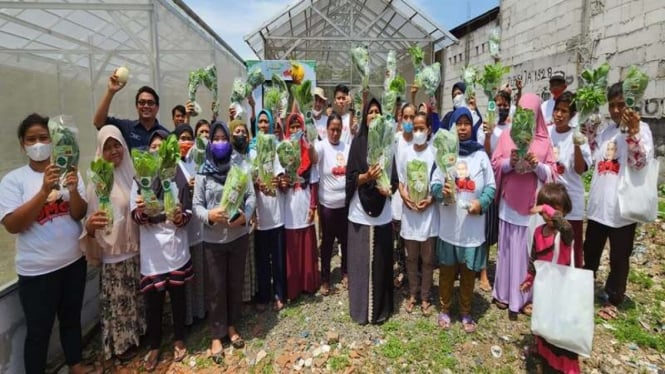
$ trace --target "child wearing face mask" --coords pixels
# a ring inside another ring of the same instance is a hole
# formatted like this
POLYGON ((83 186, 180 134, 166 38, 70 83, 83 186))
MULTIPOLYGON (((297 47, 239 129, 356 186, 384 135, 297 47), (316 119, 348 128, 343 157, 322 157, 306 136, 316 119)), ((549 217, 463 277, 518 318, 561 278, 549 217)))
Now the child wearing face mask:
POLYGON ((413 145, 401 150, 396 160, 399 183, 399 191, 403 204, 402 221, 400 234, 404 241, 406 256, 406 264, 409 283, 409 298, 405 305, 406 312, 411 313, 415 307, 417 296, 421 297, 421 311, 424 316, 429 316, 432 311, 432 305, 429 300, 433 280, 434 260, 434 239, 437 235, 438 223, 438 212, 432 204, 433 198, 428 192, 424 199, 417 201, 413 199, 414 191, 410 190, 409 179, 415 176, 408 175, 410 162, 418 160, 426 164, 425 175, 419 175, 426 180, 420 181, 420 187, 427 191, 429 184, 429 176, 434 164, 434 151, 428 145, 428 138, 431 132, 426 113, 420 112, 413 118, 413 145), (419 264, 422 260, 421 272, 419 272, 419 264))
POLYGON ((464 82, 460 81, 453 85, 452 92, 452 97, 453 109, 446 113, 441 121, 441 128, 449 130, 453 124, 451 120, 452 115, 455 109, 467 106, 465 96, 466 86, 464 82))

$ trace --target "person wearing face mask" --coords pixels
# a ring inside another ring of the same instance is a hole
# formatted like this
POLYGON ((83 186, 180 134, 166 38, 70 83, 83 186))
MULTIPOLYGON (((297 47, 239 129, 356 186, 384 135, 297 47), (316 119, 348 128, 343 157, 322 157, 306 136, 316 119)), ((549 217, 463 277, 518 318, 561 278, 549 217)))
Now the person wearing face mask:
MULTIPOLYGON (((231 160, 232 164, 236 165, 244 169, 250 176, 252 172, 249 150, 249 132, 244 120, 234 120, 229 123, 229 129, 231 133, 231 142, 233 149, 231 160)), ((254 225, 255 219, 251 216, 249 228, 249 236, 245 268, 242 298, 243 302, 251 302, 257 291, 257 283, 254 248, 254 225)))
POLYGON ((233 346, 237 349, 244 347, 244 341, 236 328, 240 318, 242 303, 242 294, 245 276, 246 258, 249 245, 249 231, 250 219, 254 213, 255 199, 253 184, 248 177, 247 192, 242 196, 243 202, 240 213, 232 218, 219 207, 225 183, 232 164, 233 146, 231 142, 231 133, 223 122, 219 121, 212 124, 211 133, 211 141, 206 148, 206 160, 196 178, 193 201, 194 212, 204 223, 202 236, 206 269, 205 290, 208 313, 209 331, 211 338, 210 356, 217 363, 222 363, 224 354, 221 340, 228 336, 233 346))
POLYGON ((22 149, 29 159, 27 164, 6 174, 0 183, 0 219, 8 233, 17 235, 15 264, 18 277, 18 291, 27 326, 24 350, 24 369, 26 373, 44 373, 46 368, 49 340, 56 314, 59 322, 60 340, 70 373, 87 373, 91 369, 82 365, 81 311, 86 280, 86 262, 79 248, 79 240, 82 230, 80 221, 85 217, 87 206, 83 182, 76 170, 65 173, 63 189, 56 190, 60 180, 60 169, 49 161, 52 147, 48 126, 48 119, 35 113, 26 117, 18 127, 18 138, 22 149))
MULTIPOLYGON (((400 234, 403 202, 401 198, 400 191, 396 190, 392 195, 391 201, 391 205, 393 233, 393 240, 395 244, 395 252, 394 254, 396 266, 399 269, 395 275, 394 286, 400 288, 406 275, 405 264, 404 243, 400 234)), ((413 121, 417 110, 413 104, 407 103, 400 109, 400 115, 401 121, 398 125, 398 130, 396 134, 396 141, 394 153, 395 160, 399 159, 399 154, 405 149, 411 147, 413 140, 413 121)), ((392 175, 394 184, 399 183, 396 168, 394 168, 392 175)))
POLYGON ((326 104, 328 100, 325 96, 325 93, 323 89, 317 86, 314 91, 314 100, 315 98, 314 106, 312 112, 319 137, 319 140, 324 140, 327 135, 327 120, 329 115, 326 112, 326 104))
POLYGON ((561 71, 556 71, 551 75, 549 82, 549 90, 552 96, 546 101, 541 104, 541 110, 547 125, 552 125, 553 123, 552 117, 554 109, 556 99, 566 90, 567 86, 565 73, 561 71))
POLYGON ((483 215, 492 204, 495 193, 495 179, 491 163, 481 144, 473 139, 472 115, 467 108, 462 107, 455 110, 452 116, 452 120, 459 139, 459 153, 456 167, 457 173, 455 180, 450 180, 439 168, 433 172, 431 185, 432 193, 439 202, 454 190, 456 199, 455 205, 438 204, 439 218, 438 237, 436 251, 439 267, 439 298, 441 305, 441 312, 438 317, 438 325, 443 329, 449 329, 451 325, 450 311, 452 303, 453 288, 458 272, 460 276, 459 299, 462 327, 465 332, 472 333, 476 328, 476 323, 471 315, 471 307, 476 273, 487 266, 487 250, 485 240, 485 219, 483 215))
POLYGON ((460 107, 467 106, 465 95, 466 87, 465 83, 461 81, 454 83, 452 90, 452 97, 453 109, 445 114, 441 122, 441 128, 448 130, 452 127, 453 123, 451 123, 451 117, 455 109, 460 107))
POLYGON ((402 149, 396 161, 400 195, 403 202, 403 209, 400 236, 404 239, 406 255, 406 264, 409 286, 409 297, 405 304, 405 310, 410 314, 413 310, 419 295, 421 300, 421 311, 424 316, 429 316, 432 311, 432 305, 430 301, 430 291, 433 280, 434 256, 434 239, 437 235, 438 225, 438 217, 436 209, 432 204, 433 198, 428 192, 423 199, 417 201, 413 197, 414 192, 410 188, 409 178, 414 177, 408 174, 410 164, 416 160, 424 162, 426 166, 425 175, 419 176, 424 179, 413 185, 428 191, 428 180, 434 164, 434 153, 432 147, 427 146, 431 130, 427 120, 427 114, 421 111, 413 118, 413 145, 402 149), (422 266, 419 272, 419 264, 422 260, 422 266))

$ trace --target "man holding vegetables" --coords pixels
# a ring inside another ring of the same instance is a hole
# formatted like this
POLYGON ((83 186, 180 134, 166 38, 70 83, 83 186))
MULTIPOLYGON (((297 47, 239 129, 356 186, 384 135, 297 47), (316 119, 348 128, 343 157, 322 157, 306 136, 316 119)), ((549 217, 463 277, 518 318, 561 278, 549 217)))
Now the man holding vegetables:
POLYGON ((159 123, 156 117, 159 110, 159 97, 153 88, 148 86, 144 86, 139 89, 136 95, 135 102, 138 116, 138 120, 121 119, 108 116, 109 109, 114 95, 126 86, 126 81, 121 81, 118 76, 117 69, 109 78, 106 91, 98 107, 93 119, 93 123, 98 130, 105 125, 110 124, 119 128, 130 150, 134 148, 147 148, 149 143, 150 137, 154 130, 160 130, 169 131, 159 123))

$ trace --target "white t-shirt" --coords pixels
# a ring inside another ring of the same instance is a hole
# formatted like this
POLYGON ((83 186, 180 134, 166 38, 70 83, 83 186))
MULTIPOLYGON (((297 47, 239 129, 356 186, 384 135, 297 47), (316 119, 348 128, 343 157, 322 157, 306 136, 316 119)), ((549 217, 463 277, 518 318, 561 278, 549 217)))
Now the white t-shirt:
MULTIPOLYGON (((589 220, 593 220, 607 226, 618 228, 634 223, 634 221, 623 218, 619 212, 618 195, 617 190, 622 168, 627 167, 628 147, 626 140, 627 134, 623 134, 614 123, 610 123, 596 138, 598 146, 593 155, 593 159, 595 163, 589 196, 587 215, 589 220)), ((641 122, 639 135, 641 144, 647 152, 647 159, 652 159, 654 150, 652 134, 647 123, 641 122)))
POLYGON ((546 123, 548 126, 552 125, 552 121, 553 112, 555 104, 555 99, 551 98, 546 101, 544 101, 541 105, 541 111, 546 123))
POLYGON ((377 217, 370 217, 364 210, 357 191, 355 191, 350 203, 348 221, 355 223, 370 226, 379 226, 391 223, 392 218, 389 199, 387 199, 382 209, 381 214, 377 217))
MULTIPOLYGON (((140 225, 140 271, 142 275, 147 276, 162 274, 170 272, 178 269, 185 265, 190 259, 189 245, 187 231, 186 227, 177 227, 172 223, 168 221, 157 224, 146 224, 140 225)), ((133 181, 130 200, 130 208, 132 212, 136 209, 136 199, 138 195, 138 185, 133 181)), ((174 182, 171 186, 174 190, 175 196, 178 196, 177 186, 174 182)))
MULTIPOLYGON (((194 213, 190 219, 187 225, 188 241, 190 246, 195 246, 202 242, 203 223, 194 213)), ((192 160, 186 161, 181 160, 178 164, 182 171, 186 179, 189 180, 196 177, 196 165, 192 160)))
MULTIPOLYGON (((496 124, 493 129, 490 139, 490 145, 492 154, 496 148, 500 136, 504 130, 510 130, 510 124, 509 122, 502 125, 496 124)), ((485 142, 486 136, 481 127, 478 130, 477 137, 478 143, 484 146, 485 142)))
MULTIPOLYGON (((573 140, 573 136, 574 130, 572 129, 564 133, 557 133, 555 126, 551 126, 549 129, 550 138, 553 146, 554 157, 558 173, 558 182, 565 186, 572 203, 572 211, 565 217, 570 220, 583 220, 585 208, 584 189, 582 178, 574 169, 575 158, 574 155, 575 150, 573 140)), ((585 164, 589 167, 591 164, 591 152, 588 144, 583 144, 580 148, 585 164)))
POLYGON ((293 187, 289 188, 285 194, 284 213, 284 223, 285 229, 299 229, 308 227, 314 224, 314 222, 307 222, 307 218, 309 211, 311 194, 310 185, 319 182, 319 177, 317 168, 312 164, 310 175, 309 184, 304 188, 297 188, 293 187))
MULTIPOLYGON (((485 243, 485 215, 469 215, 466 206, 471 201, 480 197, 485 186, 496 187, 493 170, 489 159, 486 153, 481 150, 467 156, 459 156, 456 168, 456 204, 447 206, 439 203, 439 217, 438 235, 441 240, 460 247, 477 247, 485 243)), ((437 183, 443 185, 445 177, 437 167, 432 178, 432 184, 437 183)))
MULTIPOLYGON (((411 210, 402 202, 401 230, 400 234, 405 240, 425 241, 429 238, 437 236, 438 230, 438 216, 436 207, 433 204, 421 212, 411 210)), ((419 160, 423 161, 427 164, 426 173, 426 179, 423 184, 425 188, 429 187, 430 173, 434 164, 434 154, 433 147, 429 146, 424 150, 419 152, 414 149, 414 145, 401 150, 397 162, 397 173, 400 184, 407 186, 407 163, 413 160, 419 160)))
POLYGON ((328 116, 324 114, 322 114, 320 118, 318 120, 314 118, 314 121, 317 131, 320 140, 324 140, 327 139, 327 124, 328 116))
MULTIPOLYGON (((391 205, 392 219, 398 221, 402 220, 402 214, 403 202, 398 189, 392 196, 391 205)), ((403 136, 403 132, 397 132, 396 135, 396 143, 394 152, 395 160, 398 160, 400 152, 405 149, 411 147, 413 141, 406 141, 403 136)))
POLYGON ((318 169, 320 176, 320 181, 318 195, 320 204, 327 208, 334 209, 343 208, 345 204, 346 168, 350 146, 344 142, 340 141, 337 145, 333 145, 326 139, 315 144, 315 148, 318 155, 318 169))
POLYGON ((340 141, 350 145, 353 139, 353 136, 351 132, 351 114, 348 112, 342 116, 342 129, 340 141))
MULTIPOLYGON (((257 189, 256 192, 256 208, 257 230, 264 231, 270 230, 284 225, 283 215, 284 207, 284 195, 280 189, 276 187, 274 196, 267 195, 257 189)), ((274 175, 276 176, 285 172, 276 154, 273 164, 274 175)), ((253 154, 253 158, 257 155, 253 154)))
MULTIPOLYGON (((25 276, 34 276, 46 274, 68 266, 83 256, 79 246, 79 238, 82 232, 82 227, 80 222, 73 219, 70 214, 69 191, 65 188, 60 190, 57 198, 53 201, 45 203, 35 221, 24 231, 17 235, 15 264, 17 274, 25 276)), ((43 184, 44 173, 34 171, 30 166, 26 165, 10 172, 0 181, 0 221, 37 195, 43 184)), ((80 173, 77 189, 82 198, 85 199, 85 189, 80 173)))

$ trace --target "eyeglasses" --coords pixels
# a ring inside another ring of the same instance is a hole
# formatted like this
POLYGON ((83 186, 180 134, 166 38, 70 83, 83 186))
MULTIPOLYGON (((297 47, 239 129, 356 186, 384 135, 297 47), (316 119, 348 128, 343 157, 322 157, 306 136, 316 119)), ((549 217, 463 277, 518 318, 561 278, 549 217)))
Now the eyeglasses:
POLYGON ((140 106, 145 106, 152 107, 156 105, 156 102, 152 100, 139 100, 138 102, 137 100, 137 105, 140 106))

